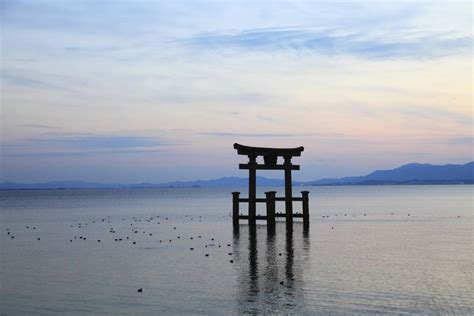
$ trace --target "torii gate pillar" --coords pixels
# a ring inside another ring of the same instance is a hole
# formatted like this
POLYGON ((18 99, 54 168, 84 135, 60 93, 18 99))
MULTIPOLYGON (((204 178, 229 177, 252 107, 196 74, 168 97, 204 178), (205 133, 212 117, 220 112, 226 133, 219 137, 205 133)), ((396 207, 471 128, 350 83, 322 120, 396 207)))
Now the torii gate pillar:
POLYGON ((249 161, 248 165, 249 173, 249 200, 248 204, 249 210, 248 208, 249 216, 249 224, 256 224, 256 170, 257 164, 256 159, 257 155, 249 155, 249 161))
POLYGON ((285 156, 284 158, 284 162, 285 184, 285 204, 286 222, 291 224, 293 221, 293 213, 292 192, 292 187, 291 160, 291 156, 285 156))

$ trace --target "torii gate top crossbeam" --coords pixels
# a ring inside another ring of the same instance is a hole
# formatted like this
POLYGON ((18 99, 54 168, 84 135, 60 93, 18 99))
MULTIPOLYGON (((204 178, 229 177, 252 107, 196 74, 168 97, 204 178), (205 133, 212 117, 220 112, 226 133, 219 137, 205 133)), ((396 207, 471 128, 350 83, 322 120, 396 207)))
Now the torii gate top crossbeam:
POLYGON ((234 149, 236 149, 239 155, 247 155, 266 156, 270 155, 275 156, 288 156, 292 157, 297 156, 301 156, 301 152, 304 151, 304 147, 302 146, 294 148, 276 148, 256 147, 241 145, 237 143, 234 143, 234 149))

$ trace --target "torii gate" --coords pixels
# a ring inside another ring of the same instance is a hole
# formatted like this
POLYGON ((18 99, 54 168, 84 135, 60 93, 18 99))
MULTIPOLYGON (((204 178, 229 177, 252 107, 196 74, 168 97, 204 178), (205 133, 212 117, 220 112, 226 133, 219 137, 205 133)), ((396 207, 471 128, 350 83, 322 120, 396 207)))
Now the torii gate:
POLYGON ((274 148, 254 147, 246 146, 235 143, 233 148, 237 150, 238 155, 247 155, 250 161, 246 164, 239 164, 239 169, 249 169, 249 189, 248 198, 239 198, 240 192, 232 192, 233 196, 233 223, 234 227, 238 227, 239 219, 248 219, 249 225, 255 225, 257 219, 266 219, 268 224, 275 225, 275 217, 285 217, 287 224, 293 223, 293 217, 301 217, 305 225, 309 225, 309 204, 308 199, 309 191, 302 191, 302 197, 292 197, 292 182, 291 171, 300 169, 300 165, 294 165, 290 162, 293 157, 300 156, 302 151, 304 151, 304 147, 290 148, 274 148), (276 191, 265 192, 266 198, 256 198, 256 169, 261 170, 284 170, 285 178, 285 197, 276 197, 276 191), (266 203, 266 207, 267 215, 256 215, 256 202, 266 203), (285 213, 275 213, 275 201, 285 201, 285 213), (248 215, 239 215, 239 202, 248 202, 248 215), (302 201, 302 213, 293 213, 293 201, 302 201), (258 164, 256 160, 258 156, 263 156, 264 164, 258 164), (277 165, 278 157, 283 157, 285 163, 277 165))

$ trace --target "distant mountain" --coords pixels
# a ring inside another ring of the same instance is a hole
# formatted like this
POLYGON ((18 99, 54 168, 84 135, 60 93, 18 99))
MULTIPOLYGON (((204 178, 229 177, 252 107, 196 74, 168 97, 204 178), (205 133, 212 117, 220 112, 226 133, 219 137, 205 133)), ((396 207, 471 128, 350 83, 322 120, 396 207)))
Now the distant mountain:
MULTIPOLYGON (((244 186, 248 185, 248 178, 232 177, 224 177, 216 179, 208 180, 185 181, 187 182, 179 181, 159 184, 160 187, 190 187, 194 186, 205 187, 221 187, 240 186, 244 186)), ((284 185, 284 180, 280 179, 274 179, 257 176, 256 179, 257 185, 264 186, 279 186, 284 185)))
MULTIPOLYGON (((402 185, 403 184, 474 184, 474 161, 461 165, 452 164, 444 165, 437 165, 413 163, 404 165, 395 169, 385 170, 377 170, 365 176, 361 176, 337 178, 329 178, 306 182, 293 182, 294 185, 314 185, 318 186, 327 185, 369 185, 392 184, 402 185)), ((108 188, 169 188, 192 187, 239 187, 248 185, 248 178, 232 177, 217 178, 219 179, 188 181, 179 181, 155 184, 151 183, 127 184, 107 184, 77 181, 63 181, 40 183, 27 184, 8 182, 0 183, 0 190, 31 189, 85 189, 108 188)), ((273 179, 262 177, 257 177, 257 185, 264 186, 280 186, 284 185, 284 180, 280 179, 273 179)))
POLYGON ((474 184, 474 162, 470 162, 463 165, 450 164, 446 165, 437 165, 413 163, 404 165, 395 169, 385 170, 377 170, 365 176, 349 177, 334 179, 323 179, 307 183, 310 185, 359 185, 382 184, 474 184))
MULTIPOLYGON (((194 187, 238 187, 248 185, 248 178, 232 177, 224 177, 216 179, 208 180, 184 181, 179 181, 155 184, 151 183, 125 184, 108 184, 77 181, 62 181, 39 183, 25 184, 21 183, 7 182, 0 183, 0 190, 14 190, 37 189, 89 189, 106 188, 110 189, 127 188, 137 189, 140 188, 171 188, 194 187)), ((264 186, 280 186, 284 184, 284 180, 280 179, 273 179, 262 177, 256 177, 257 185, 264 186)))
POLYGON ((56 182, 35 183, 27 184, 10 182, 6 182, 0 183, 0 190, 11 189, 9 190, 20 189, 80 189, 103 188, 119 188, 126 187, 125 185, 117 184, 106 184, 89 182, 77 181, 54 181, 56 182))

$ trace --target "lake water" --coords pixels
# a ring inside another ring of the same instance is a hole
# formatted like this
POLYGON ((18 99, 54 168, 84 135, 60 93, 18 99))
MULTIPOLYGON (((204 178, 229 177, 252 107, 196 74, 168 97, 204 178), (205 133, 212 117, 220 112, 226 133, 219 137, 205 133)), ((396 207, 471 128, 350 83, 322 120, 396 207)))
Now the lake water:
MULTIPOLYGON (((0 274, 0 310, 2 315, 43 314, 126 314, 130 315, 187 314, 261 314, 270 313, 293 314, 445 314, 474 315, 473 256, 473 186, 342 186, 338 187, 304 187, 310 190, 310 228, 305 230, 302 224, 296 221, 290 231, 283 222, 277 223, 275 231, 268 230, 263 221, 253 231, 242 220, 239 231, 232 230, 230 191, 246 192, 245 188, 216 188, 111 190, 0 191, 0 274)), ((281 211, 284 203, 278 203, 276 211, 281 211)), ((295 203, 295 211, 301 211, 299 203, 295 203)))

